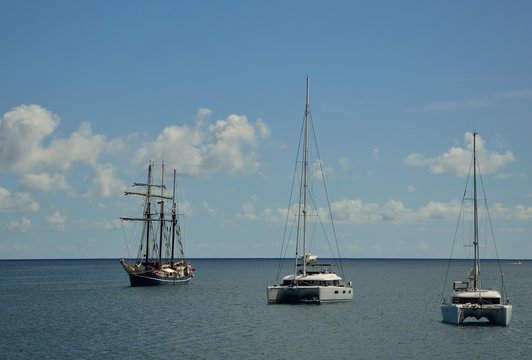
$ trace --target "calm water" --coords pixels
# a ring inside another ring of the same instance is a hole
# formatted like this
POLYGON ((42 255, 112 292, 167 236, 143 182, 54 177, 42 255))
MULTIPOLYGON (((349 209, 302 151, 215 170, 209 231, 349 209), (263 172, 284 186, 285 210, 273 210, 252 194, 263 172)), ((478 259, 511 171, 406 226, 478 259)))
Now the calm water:
MULTIPOLYGON (((532 351, 532 307, 527 307, 532 297, 532 261, 524 261, 519 265, 503 262, 507 289, 514 306, 513 318, 510 327, 474 326, 455 326, 442 323, 439 307, 447 265, 447 261, 427 260, 343 260, 346 278, 353 281, 355 296, 353 303, 318 305, 266 305, 266 282, 275 279, 277 260, 217 260, 193 260, 198 273, 189 285, 153 288, 131 288, 127 277, 117 260, 80 260, 0 261, 0 295, 0 358, 114 359, 135 358, 163 359, 358 359, 443 358, 450 359, 466 358, 529 358, 532 351)), ((483 263, 483 274, 496 273, 497 264, 483 263)), ((453 272, 448 282, 454 280, 453 272)))

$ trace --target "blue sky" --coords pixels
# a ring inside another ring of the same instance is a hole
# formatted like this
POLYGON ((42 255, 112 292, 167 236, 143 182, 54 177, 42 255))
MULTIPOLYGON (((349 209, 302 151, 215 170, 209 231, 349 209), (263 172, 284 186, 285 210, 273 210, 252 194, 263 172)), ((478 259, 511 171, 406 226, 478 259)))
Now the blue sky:
POLYGON ((526 1, 331 1, 273 1, 269 2, 169 1, 7 1, 0 4, 0 258, 66 258, 119 257, 128 255, 119 216, 130 215, 122 191, 142 174, 149 160, 165 160, 167 167, 177 167, 183 204, 186 251, 190 257, 278 257, 284 228, 279 215, 287 205, 305 99, 305 76, 311 77, 311 106, 343 257, 449 257, 457 216, 457 206, 464 189, 463 166, 469 164, 471 131, 477 131, 481 138, 479 155, 500 257, 507 258, 532 258, 532 145, 532 42, 531 3, 526 1))

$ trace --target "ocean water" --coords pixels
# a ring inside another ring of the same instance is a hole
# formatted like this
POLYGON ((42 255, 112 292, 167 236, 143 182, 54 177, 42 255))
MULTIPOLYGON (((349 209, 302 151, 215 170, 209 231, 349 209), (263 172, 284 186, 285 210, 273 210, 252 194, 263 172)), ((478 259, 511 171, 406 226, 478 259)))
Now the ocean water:
MULTIPOLYGON (((532 261, 502 262, 507 290, 514 306, 511 326, 506 327, 479 325, 457 326, 442 323, 439 307, 447 268, 447 260, 388 260, 348 259, 343 261, 346 278, 352 281, 355 293, 353 302, 321 305, 267 305, 266 300, 266 286, 277 274, 277 259, 197 259, 192 261, 197 270, 195 278, 188 285, 148 288, 130 288, 127 276, 117 260, 40 260, 0 261, 0 359, 7 359, 259 359, 395 359, 530 358, 532 351, 532 307, 528 305, 532 295, 532 261)), ((498 273, 497 262, 482 263, 483 274, 498 273)), ((455 272, 450 273, 447 286, 455 279, 455 272)), ((484 284, 489 285, 490 277, 485 277, 484 284)), ((456 272, 457 278, 466 273, 456 272)))

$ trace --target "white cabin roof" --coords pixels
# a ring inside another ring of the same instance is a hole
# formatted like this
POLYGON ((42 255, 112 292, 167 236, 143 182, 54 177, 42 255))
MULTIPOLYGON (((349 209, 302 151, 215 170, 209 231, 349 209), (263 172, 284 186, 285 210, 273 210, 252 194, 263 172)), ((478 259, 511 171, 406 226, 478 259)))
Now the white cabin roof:
POLYGON ((453 291, 452 293, 452 297, 461 298, 477 298, 481 297, 486 298, 501 298, 501 297, 500 293, 496 290, 490 289, 469 289, 471 290, 453 291))
MULTIPOLYGON (((342 280, 342 278, 336 274, 332 272, 328 273, 324 273, 308 274, 305 276, 301 275, 303 274, 298 274, 295 278, 296 280, 323 281, 327 281, 342 280)), ((284 277, 283 280, 292 280, 294 279, 294 275, 292 274, 284 277)))

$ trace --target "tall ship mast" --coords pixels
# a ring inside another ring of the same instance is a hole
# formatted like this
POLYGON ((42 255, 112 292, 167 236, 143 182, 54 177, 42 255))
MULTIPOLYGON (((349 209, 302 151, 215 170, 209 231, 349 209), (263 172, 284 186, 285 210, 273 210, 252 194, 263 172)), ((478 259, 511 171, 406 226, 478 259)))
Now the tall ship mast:
POLYGON ((121 257, 120 262, 129 276, 131 286, 151 286, 181 284, 188 283, 193 277, 195 270, 185 257, 183 244, 177 211, 176 190, 176 170, 173 171, 173 187, 170 196, 165 183, 164 163, 161 164, 161 183, 154 183, 154 164, 150 162, 148 166, 147 181, 142 183, 136 182, 132 186, 141 188, 145 191, 125 191, 124 195, 139 197, 142 203, 142 214, 137 217, 120 217, 122 221, 135 223, 141 227, 138 249, 138 253, 135 263, 130 263, 121 257), (178 252, 176 256, 176 247, 178 252))

